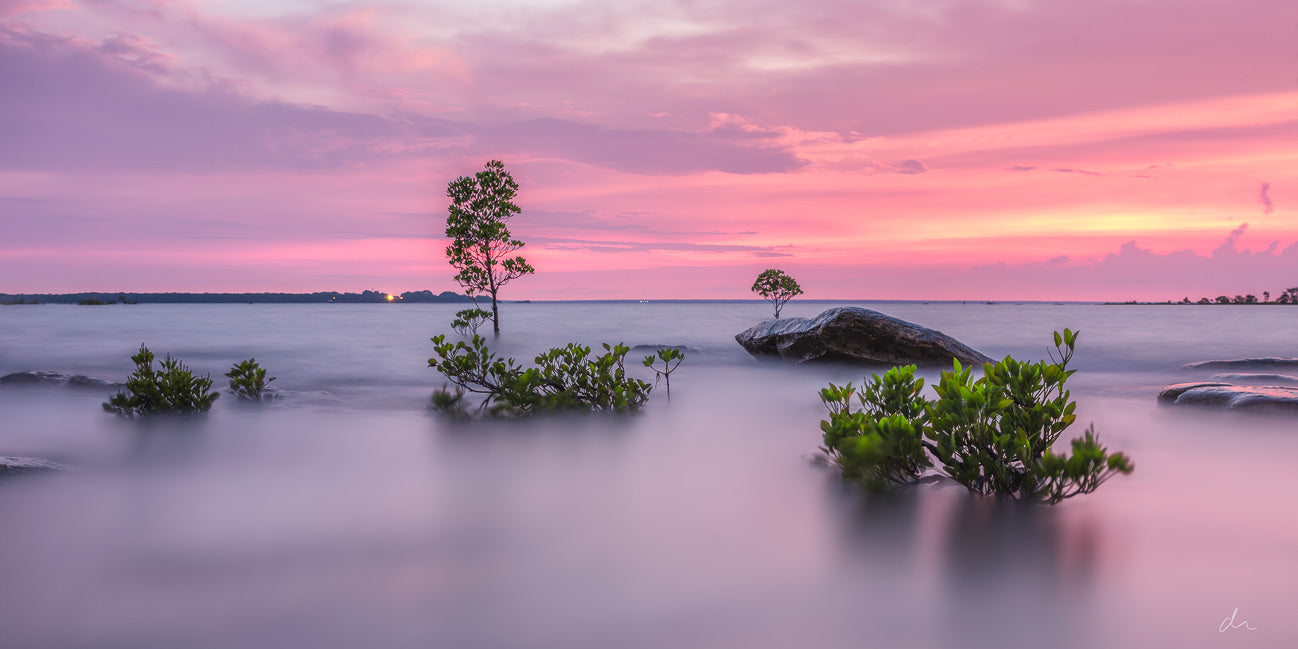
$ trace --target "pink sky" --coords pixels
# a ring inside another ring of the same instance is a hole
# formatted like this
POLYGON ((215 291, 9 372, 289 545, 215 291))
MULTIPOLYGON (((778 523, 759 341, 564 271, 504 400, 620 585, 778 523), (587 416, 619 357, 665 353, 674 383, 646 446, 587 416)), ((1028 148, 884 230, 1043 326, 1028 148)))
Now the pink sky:
POLYGON ((799 279, 809 299, 1167 299, 1282 290, 1298 282, 1298 5, 1291 0, 1046 1, 852 0, 592 3, 567 0, 330 4, 290 1, 0 0, 0 292, 175 291, 457 290, 442 251, 447 181, 503 159, 522 187, 512 228, 537 272, 504 288, 505 299, 742 298, 761 269, 778 266, 799 279))

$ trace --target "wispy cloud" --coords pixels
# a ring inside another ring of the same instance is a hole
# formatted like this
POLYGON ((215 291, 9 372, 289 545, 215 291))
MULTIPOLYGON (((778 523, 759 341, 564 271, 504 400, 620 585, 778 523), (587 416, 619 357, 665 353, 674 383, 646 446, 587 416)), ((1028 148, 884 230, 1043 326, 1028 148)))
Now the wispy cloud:
POLYGON ((1258 201, 1263 207, 1263 213, 1268 215, 1274 212, 1274 205, 1269 195, 1269 191, 1272 184, 1265 182, 1261 184, 1258 201))

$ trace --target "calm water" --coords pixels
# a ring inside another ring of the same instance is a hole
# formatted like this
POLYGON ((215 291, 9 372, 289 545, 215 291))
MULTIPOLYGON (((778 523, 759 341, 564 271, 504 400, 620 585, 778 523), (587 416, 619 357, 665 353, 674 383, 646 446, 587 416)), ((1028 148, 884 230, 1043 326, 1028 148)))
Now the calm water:
MULTIPOLYGON (((657 392, 643 416, 451 427, 425 413, 425 403, 442 377, 426 365, 432 335, 447 331, 454 305, 229 305, 49 306, 0 308, 0 372, 47 370, 122 380, 140 342, 219 377, 234 362, 254 355, 289 395, 273 407, 249 408, 222 397, 208 416, 188 421, 124 422, 101 411, 102 392, 49 387, 0 389, 0 454, 52 458, 73 471, 0 483, 0 647, 671 647, 1257 647, 1298 646, 1297 420, 1159 408, 1153 399, 1163 385, 1193 378, 1176 368, 1195 359, 1298 354, 1292 308, 973 304, 862 304, 943 331, 995 357, 1042 358, 1053 329, 1081 329, 1073 391, 1082 427, 1092 420, 1107 445, 1133 456, 1136 473, 1057 507, 1024 507, 969 498, 959 487, 923 486, 893 499, 868 498, 813 461, 823 412, 815 393, 827 380, 860 382, 861 370, 758 364, 733 343, 734 334, 766 316, 761 304, 533 304, 504 304, 501 350, 522 360, 566 340, 697 346, 674 378, 672 400, 657 392), (1235 610, 1235 621, 1255 628, 1218 629, 1235 610)), ((787 315, 812 316, 830 305, 794 301, 787 315)))

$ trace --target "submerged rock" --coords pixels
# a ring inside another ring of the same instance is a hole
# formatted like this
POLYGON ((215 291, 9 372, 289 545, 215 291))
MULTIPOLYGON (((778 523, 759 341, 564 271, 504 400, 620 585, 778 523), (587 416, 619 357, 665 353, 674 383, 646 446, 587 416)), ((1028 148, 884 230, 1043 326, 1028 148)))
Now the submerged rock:
POLYGON ((84 388, 121 389, 125 384, 116 383, 102 379, 89 377, 82 375, 74 375, 70 376, 50 371, 27 371, 8 374, 0 377, 0 384, 11 385, 55 385, 84 388))
POLYGON ((756 358, 775 357, 799 363, 813 361, 832 361, 879 365, 949 365, 954 358, 964 363, 982 364, 993 359, 942 333, 875 311, 858 307, 834 307, 813 318, 789 318, 764 321, 736 335, 737 342, 756 358))
POLYGON ((1298 385, 1298 376, 1275 374, 1259 374, 1236 373, 1232 374, 1219 374, 1209 377, 1208 381, 1220 382, 1237 385, 1277 386, 1292 385, 1298 385))
POLYGON ((48 461, 35 458, 14 457, 0 456, 0 480, 10 477, 26 473, 57 471, 63 470, 62 466, 48 461))
POLYGON ((1242 386, 1223 383, 1187 383, 1174 385, 1164 389, 1158 396, 1158 402, 1180 406, 1192 406, 1209 407, 1232 410, 1298 412, 1298 387, 1268 386, 1242 386))
POLYGON ((1227 360, 1212 360, 1189 363, 1182 366, 1181 370, 1250 370, 1273 369, 1298 369, 1298 358, 1267 357, 1265 358, 1254 358, 1227 360))

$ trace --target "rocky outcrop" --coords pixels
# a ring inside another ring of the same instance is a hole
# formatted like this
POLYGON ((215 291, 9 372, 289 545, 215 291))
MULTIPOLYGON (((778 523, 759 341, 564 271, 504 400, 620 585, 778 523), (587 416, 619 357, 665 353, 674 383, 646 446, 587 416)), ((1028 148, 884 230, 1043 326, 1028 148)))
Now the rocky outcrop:
POLYGON ((1298 387, 1278 386, 1243 386, 1217 382, 1179 384, 1167 387, 1159 395, 1157 400, 1161 403, 1182 406, 1197 406, 1242 411, 1269 411, 1298 413, 1298 387))
POLYGON ((64 469, 60 465, 36 458, 12 457, 0 456, 0 480, 22 474, 58 471, 64 469))
POLYGON ((125 385, 101 379, 78 375, 70 376, 49 371, 28 371, 8 374, 0 377, 0 385, 53 385, 83 388, 110 389, 120 389, 125 385))
POLYGON ((778 358, 798 363, 817 361, 844 362, 872 365, 949 365, 955 358, 966 364, 980 364, 993 359, 942 333, 871 310, 858 307, 838 307, 829 309, 815 318, 789 318, 764 321, 736 335, 737 342, 756 358, 778 358))
POLYGON ((1259 370, 1298 369, 1298 358, 1268 357, 1264 358, 1254 358, 1227 360, 1212 360, 1189 363, 1182 366, 1181 370, 1259 370))

